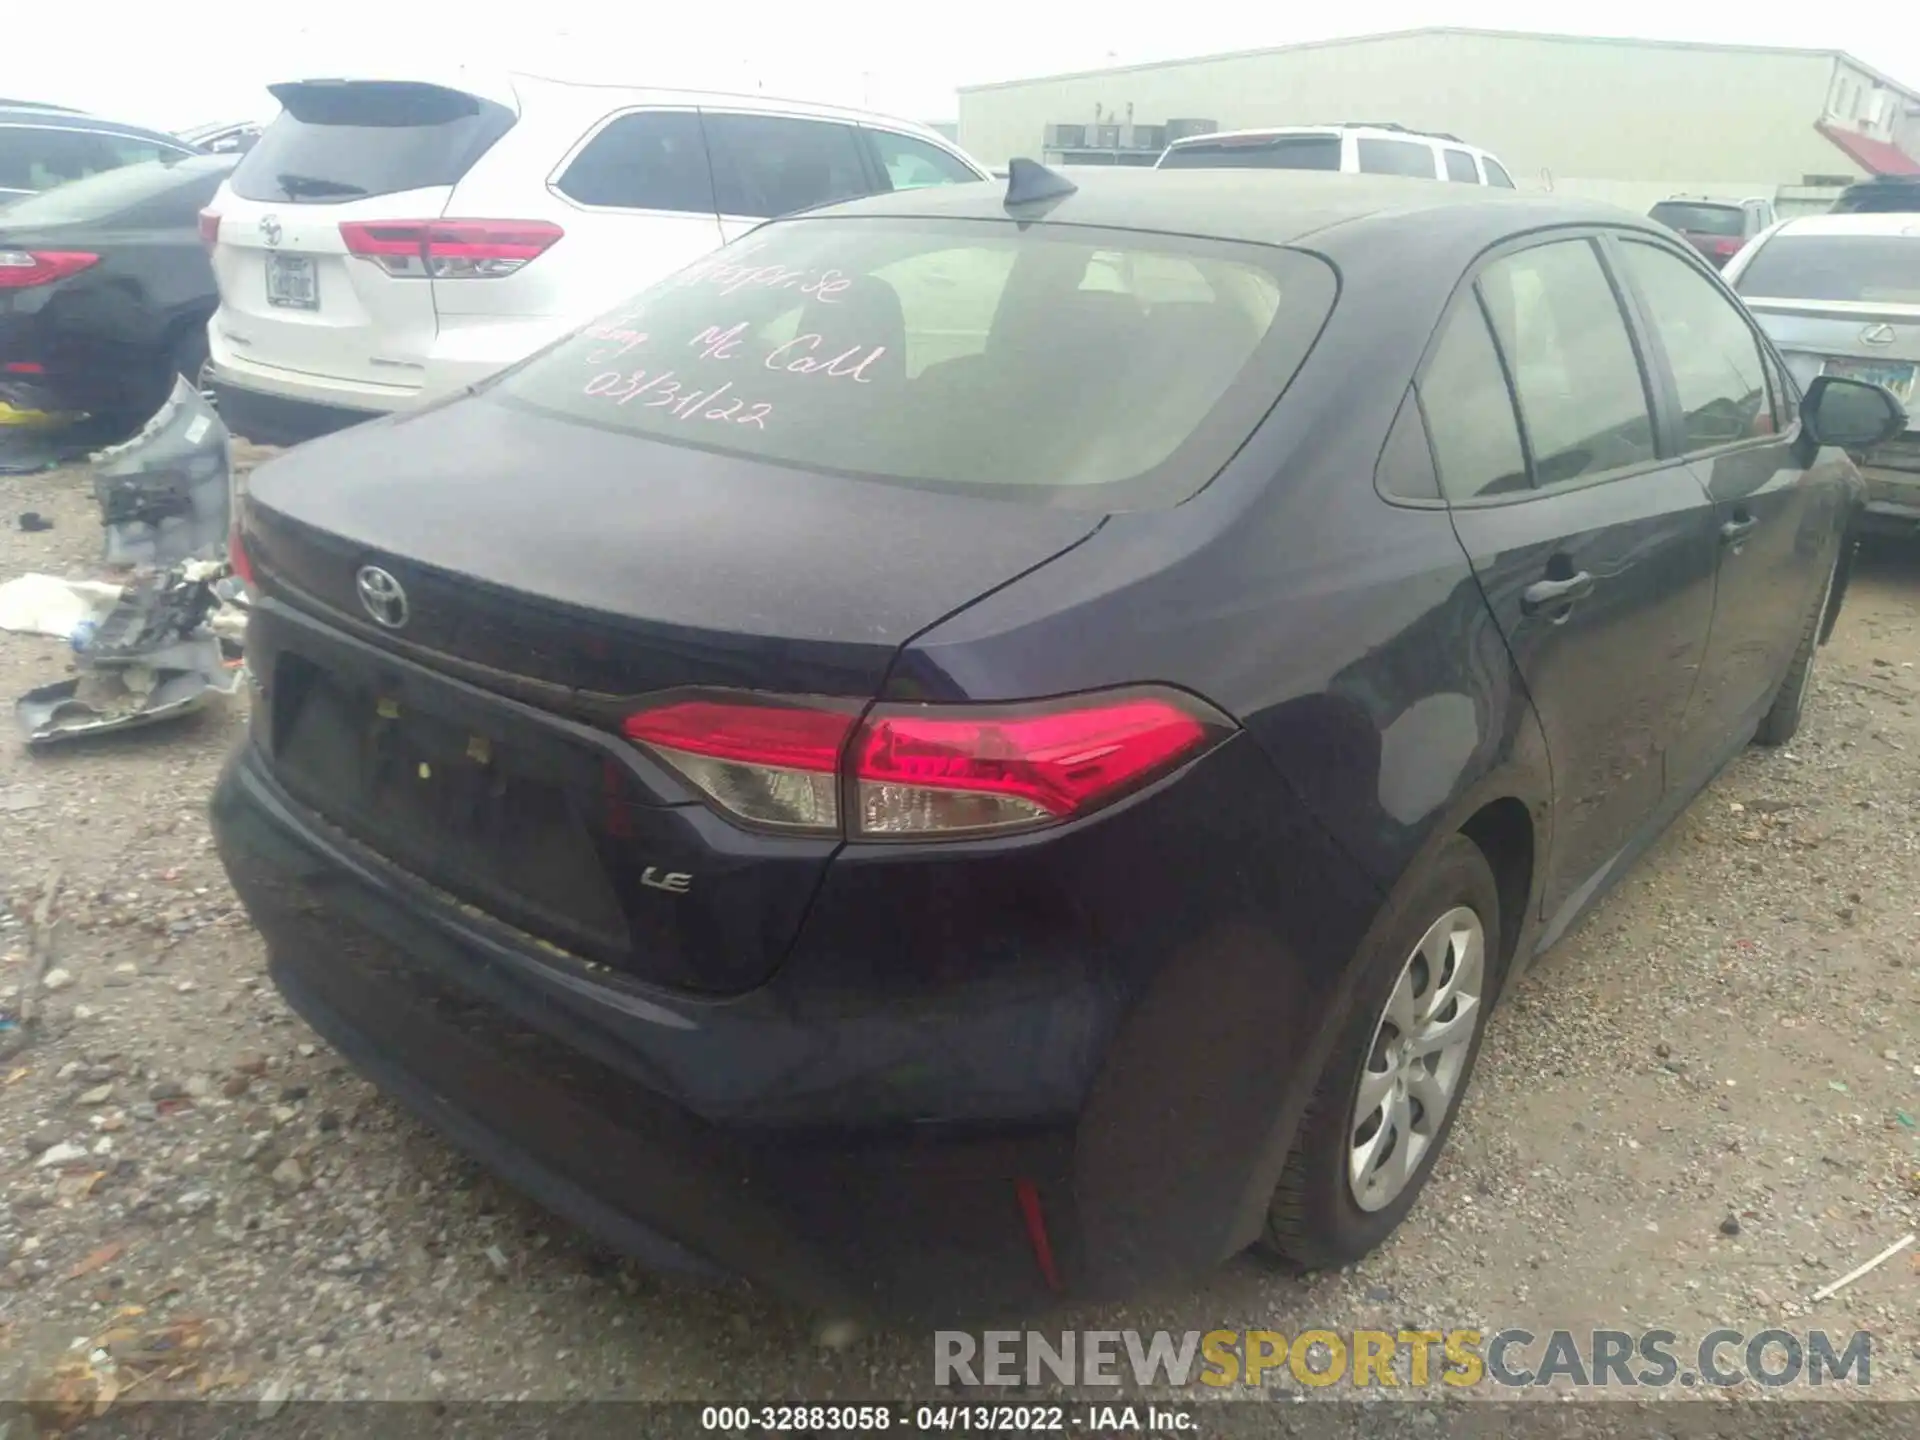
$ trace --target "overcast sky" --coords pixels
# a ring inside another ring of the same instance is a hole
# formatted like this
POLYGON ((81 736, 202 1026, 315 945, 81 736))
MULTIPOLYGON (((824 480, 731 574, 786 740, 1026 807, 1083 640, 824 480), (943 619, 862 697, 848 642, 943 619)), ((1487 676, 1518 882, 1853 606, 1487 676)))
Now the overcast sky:
POLYGON ((504 65, 561 77, 719 89, 745 89, 868 107, 923 120, 952 118, 956 85, 1441 23, 1468 26, 1843 49, 1910 86, 1920 88, 1920 13, 1899 5, 1791 5, 1778 8, 1687 0, 1617 0, 1579 26, 1543 22, 1541 6, 1510 0, 1460 0, 1439 20, 1423 7, 1384 0, 1346 12, 1365 21, 1328 18, 1329 8, 1194 5, 974 0, 947 8, 892 0, 724 0, 678 5, 575 0, 556 6, 429 4, 378 7, 243 0, 197 0, 191 5, 110 6, 79 27, 63 5, 11 7, 0 57, 0 96, 67 104, 166 128, 273 113, 265 84, 305 76, 399 73, 423 64, 504 65))

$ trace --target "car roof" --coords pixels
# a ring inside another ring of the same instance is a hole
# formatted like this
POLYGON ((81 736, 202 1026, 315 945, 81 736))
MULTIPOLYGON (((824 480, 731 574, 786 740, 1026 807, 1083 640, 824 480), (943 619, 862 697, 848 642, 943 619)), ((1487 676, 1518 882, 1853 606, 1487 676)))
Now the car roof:
POLYGON ((1820 214, 1793 218, 1780 224, 1775 231, 1776 235, 1810 236, 1881 235, 1920 237, 1920 213, 1910 212, 1820 214))
POLYGON ((69 112, 34 106, 0 106, 0 124, 49 129, 93 131, 161 141, 180 148, 191 148, 179 137, 146 127, 109 120, 87 113, 69 112))
MULTIPOLYGON (((1596 224, 1632 229, 1670 240, 1671 232, 1644 217, 1611 205, 1546 194, 1412 178, 1297 171, 1180 169, 1093 166, 1057 168, 1080 188, 1073 194, 1025 207, 1035 220, 1273 245, 1293 245, 1313 236, 1313 249, 1331 253, 1383 229, 1416 227, 1436 247, 1446 240, 1465 248, 1460 268, 1479 250, 1511 234, 1552 226, 1596 224)), ((874 216, 1006 220, 1004 181, 903 190, 817 208, 795 218, 874 216)))
POLYGON ((1422 130, 1392 125, 1356 123, 1336 123, 1320 125, 1295 125, 1247 128, 1185 136, 1169 143, 1169 149, 1200 145, 1219 140, 1250 139, 1299 135, 1344 135, 1350 133, 1362 138, 1426 140, 1484 153, 1482 148, 1443 132, 1422 130))
POLYGON ((617 108, 648 106, 686 106, 792 114, 871 125, 930 138, 949 150, 956 145, 924 124, 882 113, 761 94, 638 86, 623 82, 555 78, 523 71, 453 66, 440 70, 422 69, 417 72, 356 74, 338 77, 306 77, 279 82, 268 88, 327 83, 379 83, 435 85, 493 101, 524 115, 531 97, 546 105, 560 104, 574 111, 602 113, 617 108))

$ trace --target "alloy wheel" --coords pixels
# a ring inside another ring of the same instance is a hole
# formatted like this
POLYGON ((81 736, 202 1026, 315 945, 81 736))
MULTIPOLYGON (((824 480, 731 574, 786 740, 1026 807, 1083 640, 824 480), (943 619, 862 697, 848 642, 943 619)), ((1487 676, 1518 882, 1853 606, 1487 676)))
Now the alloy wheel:
POLYGON ((1360 1209, 1375 1212, 1391 1204, 1410 1184, 1458 1097, 1484 1009, 1486 965, 1484 925, 1473 909, 1458 906, 1436 919, 1412 951, 1379 1018, 1358 1087, 1349 1128, 1349 1185, 1360 1209))

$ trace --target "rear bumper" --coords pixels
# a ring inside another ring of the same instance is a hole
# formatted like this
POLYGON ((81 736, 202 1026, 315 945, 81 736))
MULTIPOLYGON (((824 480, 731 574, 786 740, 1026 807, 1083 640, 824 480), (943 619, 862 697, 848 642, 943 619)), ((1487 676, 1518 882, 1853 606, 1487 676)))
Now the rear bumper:
POLYGON ((290 1004, 353 1063, 450 1140, 540 1202, 625 1253, 664 1270, 744 1275, 796 1303, 833 1312, 919 1317, 1033 1307, 1049 1296, 1024 1230, 1015 1183, 1032 1181, 1059 1236, 1072 1235, 1071 1124, 957 1132, 912 1126, 872 1135, 828 1127, 713 1124, 645 1082, 646 1051, 611 1038, 609 1029, 651 1024, 680 1034, 765 1023, 756 1005, 662 1008, 605 990, 594 996, 453 909, 410 892, 367 851, 301 813, 243 747, 228 766, 212 805, 220 853, 268 946, 270 974, 290 1004))
POLYGON ((268 947, 271 974, 291 1004, 376 1082, 536 1199, 648 1264, 741 1274, 804 1306, 925 1323, 1029 1312, 1063 1298, 1100 1300, 1194 1279, 1254 1239, 1332 1033, 1348 959, 1379 898, 1309 824, 1282 819, 1260 748, 1232 740, 1166 787, 1042 846, 970 847, 934 865, 895 848, 850 846, 832 863, 786 961, 760 988, 721 1000, 623 981, 568 959, 416 879, 292 800, 251 740, 231 759, 212 804, 220 856, 268 947), (1056 1276, 1043 1268, 1022 1196, 1038 1197, 1056 1276))
POLYGON ((1866 483, 1867 499, 1858 524, 1864 533, 1905 536, 1920 532, 1920 472, 1865 466, 1860 470, 1866 483))
POLYGON ((144 406, 158 388, 156 377, 165 374, 168 359, 164 347, 144 348, 129 337, 111 343, 49 319, 40 296, 29 309, 27 299, 17 294, 2 302, 14 308, 0 309, 0 400, 19 409, 53 412, 84 412, 116 416, 144 406))
POLYGON ((226 374, 209 369, 203 376, 203 386, 211 393, 224 423, 233 434, 262 445, 291 446, 383 416, 387 412, 352 408, 288 397, 239 385, 226 374))

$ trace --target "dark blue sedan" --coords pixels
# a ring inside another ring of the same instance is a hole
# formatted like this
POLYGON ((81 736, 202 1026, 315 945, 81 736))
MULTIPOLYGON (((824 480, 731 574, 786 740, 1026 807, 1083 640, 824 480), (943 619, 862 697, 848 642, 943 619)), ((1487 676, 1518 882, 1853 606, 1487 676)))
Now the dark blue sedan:
POLYGON ((656 1265, 749 1275, 807 1306, 919 1316, 978 1313, 1190 1279, 1252 1244, 1312 1269, 1354 1260, 1386 1237, 1414 1203, 1461 1107, 1490 1005, 1745 744, 1791 737, 1844 591, 1862 485, 1846 454, 1903 428, 1900 404, 1878 387, 1825 377, 1800 394, 1771 345, 1703 260, 1668 229, 1618 210, 1461 186, 1318 174, 1097 171, 1071 184, 1017 163, 1011 181, 888 194, 771 223, 460 398, 310 443, 254 472, 234 540, 252 591, 253 723, 213 802, 219 845, 290 1003, 368 1075, 555 1209, 656 1265))

